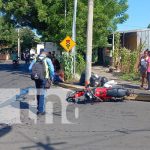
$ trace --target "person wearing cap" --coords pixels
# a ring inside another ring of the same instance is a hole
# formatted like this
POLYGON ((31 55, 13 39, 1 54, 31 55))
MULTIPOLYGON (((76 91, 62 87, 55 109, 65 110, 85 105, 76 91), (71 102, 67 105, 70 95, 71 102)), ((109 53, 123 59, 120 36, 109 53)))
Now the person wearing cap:
POLYGON ((47 57, 47 53, 48 55, 47 50, 46 52, 43 48, 43 50, 41 50, 39 55, 32 61, 29 67, 29 70, 32 70, 32 68, 37 59, 39 59, 43 60, 43 61, 45 65, 45 70, 46 74, 45 75, 45 79, 38 81, 39 80, 35 80, 35 83, 37 91, 37 115, 44 115, 45 113, 45 89, 46 79, 47 79, 51 78, 49 79, 53 80, 54 72, 54 67, 50 58, 47 57))

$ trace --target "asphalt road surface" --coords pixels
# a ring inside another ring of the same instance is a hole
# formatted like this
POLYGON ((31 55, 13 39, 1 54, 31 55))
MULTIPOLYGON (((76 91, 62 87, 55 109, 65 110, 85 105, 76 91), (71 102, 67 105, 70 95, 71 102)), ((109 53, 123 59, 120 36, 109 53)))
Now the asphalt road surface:
POLYGON ((17 68, 13 69, 11 63, 1 64, 0 65, 0 85, 1 89, 0 96, 0 150, 72 150, 150 150, 150 103, 146 102, 134 102, 130 101, 120 102, 110 102, 90 104, 69 104, 65 101, 65 97, 69 90, 58 87, 53 87, 47 91, 46 116, 38 117, 36 115, 36 102, 34 94, 34 84, 29 77, 26 66, 22 64, 17 68))

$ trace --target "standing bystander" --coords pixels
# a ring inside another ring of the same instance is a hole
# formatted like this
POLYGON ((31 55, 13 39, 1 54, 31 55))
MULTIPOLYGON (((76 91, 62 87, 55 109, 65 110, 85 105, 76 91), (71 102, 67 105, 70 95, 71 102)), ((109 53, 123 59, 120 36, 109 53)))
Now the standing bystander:
POLYGON ((34 81, 35 79, 36 90, 37 88, 37 115, 44 115, 45 113, 45 91, 46 81, 49 79, 53 80, 54 72, 54 67, 50 58, 47 57, 47 55, 48 53, 43 50, 41 50, 40 54, 37 58, 33 60, 29 67, 29 70, 32 70, 31 77, 34 81))
POLYGON ((147 90, 149 90, 150 92, 150 51, 148 51, 148 55, 149 57, 147 61, 147 74, 148 86, 147 90))
POLYGON ((147 74, 147 68, 148 54, 148 50, 145 50, 143 55, 140 59, 139 65, 138 65, 141 76, 142 80, 141 78, 141 86, 139 87, 143 88, 144 84, 147 74))

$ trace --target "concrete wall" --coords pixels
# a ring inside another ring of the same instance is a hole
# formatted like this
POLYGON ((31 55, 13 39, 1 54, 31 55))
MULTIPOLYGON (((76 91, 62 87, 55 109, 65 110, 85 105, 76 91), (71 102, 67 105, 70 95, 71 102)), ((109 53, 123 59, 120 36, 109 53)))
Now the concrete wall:
POLYGON ((9 54, 0 54, 0 60, 9 60, 10 56, 9 54))
POLYGON ((60 51, 58 49, 57 45, 55 43, 51 42, 45 42, 44 46, 46 50, 52 53, 55 53, 56 55, 60 55, 60 51))
POLYGON ((37 44, 37 49, 36 53, 39 54, 40 54, 40 50, 43 49, 44 49, 44 44, 37 44))
POLYGON ((150 30, 145 30, 143 31, 138 31, 137 34, 138 41, 137 42, 138 47, 140 44, 141 44, 143 52, 145 49, 150 49, 150 30))

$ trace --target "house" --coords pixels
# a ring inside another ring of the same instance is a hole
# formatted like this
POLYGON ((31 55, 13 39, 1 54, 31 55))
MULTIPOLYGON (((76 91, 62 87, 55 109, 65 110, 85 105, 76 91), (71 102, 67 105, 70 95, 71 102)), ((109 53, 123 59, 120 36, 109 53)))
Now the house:
POLYGON ((48 49, 49 53, 50 51, 52 55, 53 54, 60 55, 60 50, 58 50, 58 47, 56 43, 50 42, 45 42, 44 46, 47 51, 48 49))
MULTIPOLYGON (((143 50, 149 49, 150 51, 150 29, 140 29, 138 30, 133 30, 123 31, 119 31, 120 35, 120 41, 121 47, 124 47, 131 50, 136 50, 140 48, 140 51, 145 51, 143 50)), ((99 48, 98 51, 98 64, 103 65, 111 65, 112 63, 112 55, 114 48, 114 39, 115 41, 113 34, 108 37, 108 43, 109 43, 107 47, 103 48, 99 48)))
POLYGON ((121 41, 121 46, 131 50, 137 50, 139 47, 140 45, 142 49, 140 50, 150 49, 150 29, 141 29, 139 30, 135 30, 123 31, 119 31, 119 32, 121 35, 120 39, 121 41))
POLYGON ((11 59, 10 58, 10 57, 9 53, 0 53, 0 60, 4 60, 3 61, 11 59))

